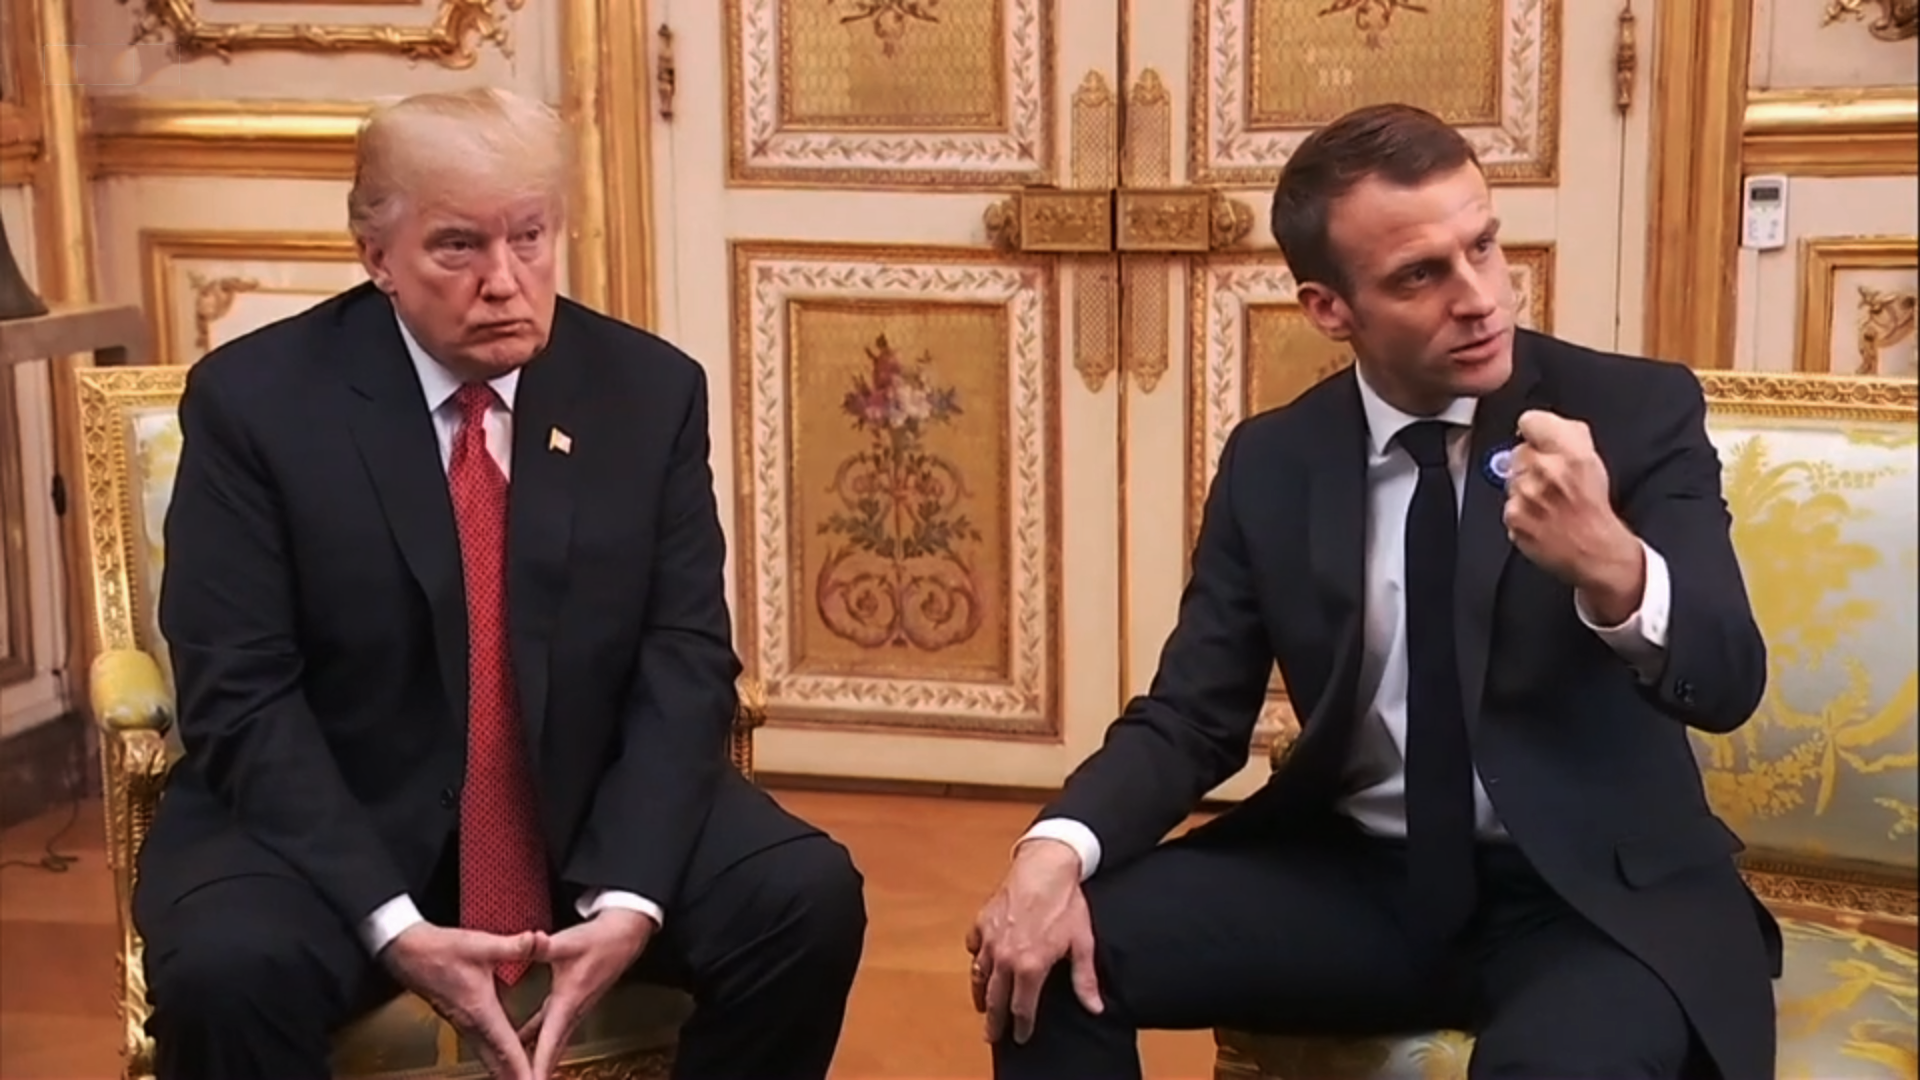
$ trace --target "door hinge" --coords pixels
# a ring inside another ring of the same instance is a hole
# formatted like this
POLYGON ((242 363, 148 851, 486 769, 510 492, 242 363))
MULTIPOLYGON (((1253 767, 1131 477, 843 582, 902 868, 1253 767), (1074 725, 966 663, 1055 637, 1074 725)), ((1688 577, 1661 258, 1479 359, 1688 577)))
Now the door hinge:
POLYGON ((657 30, 658 44, 655 81, 659 115, 661 119, 671 121, 674 115, 674 103, 676 80, 673 47, 673 31, 663 22, 657 30))
POLYGON ((1630 112, 1633 103, 1634 87, 1637 71, 1637 45, 1636 20, 1631 0, 1627 0, 1619 13, 1614 63, 1617 112, 1624 115, 1630 112))

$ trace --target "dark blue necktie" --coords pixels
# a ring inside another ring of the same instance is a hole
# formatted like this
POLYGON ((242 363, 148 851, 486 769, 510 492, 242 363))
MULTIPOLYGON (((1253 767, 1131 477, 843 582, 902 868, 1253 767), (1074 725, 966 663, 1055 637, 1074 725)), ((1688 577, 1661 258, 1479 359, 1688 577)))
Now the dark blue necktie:
POLYGON ((1406 620, 1408 663, 1406 794, 1409 884, 1413 929, 1429 948, 1443 947, 1467 923, 1475 903, 1473 770, 1455 647, 1454 597, 1458 542, 1458 513, 1454 482, 1448 466, 1447 439, 1456 426, 1442 421, 1421 421, 1402 429, 1396 440, 1419 466, 1418 484, 1409 508, 1405 537, 1406 620))

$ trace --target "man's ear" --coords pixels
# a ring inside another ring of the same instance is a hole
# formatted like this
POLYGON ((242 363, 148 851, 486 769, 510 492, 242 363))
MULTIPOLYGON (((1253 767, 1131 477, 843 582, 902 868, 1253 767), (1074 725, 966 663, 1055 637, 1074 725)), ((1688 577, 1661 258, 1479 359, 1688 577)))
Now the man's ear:
POLYGON ((1328 286, 1315 282, 1302 282, 1296 288, 1296 301, 1310 321, 1329 339, 1343 342, 1349 340, 1353 331, 1353 314, 1345 299, 1328 286))
POLYGON ((392 294, 392 275, 388 265, 388 253, 383 245, 374 242, 364 237, 357 237, 356 242, 359 259, 371 282, 384 293, 392 294))

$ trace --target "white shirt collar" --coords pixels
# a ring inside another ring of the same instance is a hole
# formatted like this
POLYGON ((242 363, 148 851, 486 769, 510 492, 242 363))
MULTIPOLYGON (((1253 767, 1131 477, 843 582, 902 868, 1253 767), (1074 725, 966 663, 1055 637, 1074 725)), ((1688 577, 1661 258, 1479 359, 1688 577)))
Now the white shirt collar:
POLYGON ((1407 413, 1388 403, 1372 389, 1359 365, 1355 363, 1355 372, 1369 434, 1371 448, 1375 456, 1384 456, 1401 430, 1414 423, 1424 420, 1443 420, 1468 428, 1472 426, 1478 400, 1470 397, 1457 398, 1435 416, 1418 416, 1407 413))
MULTIPOLYGON (((396 313, 396 322, 422 387, 430 412, 438 411, 459 389, 462 384, 452 373, 428 354, 396 313)), ((513 410, 520 371, 518 367, 489 381, 509 413, 513 410)))

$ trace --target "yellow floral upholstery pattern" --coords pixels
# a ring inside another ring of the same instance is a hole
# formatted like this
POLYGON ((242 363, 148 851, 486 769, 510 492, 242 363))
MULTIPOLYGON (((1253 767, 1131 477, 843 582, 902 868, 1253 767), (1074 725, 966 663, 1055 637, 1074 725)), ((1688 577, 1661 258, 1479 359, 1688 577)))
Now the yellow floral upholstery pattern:
MULTIPOLYGON (((102 737, 109 864, 114 876, 120 940, 115 996, 121 1018, 125 1080, 151 1080, 153 1046, 143 1027, 149 1014, 142 962, 143 945, 129 916, 135 864, 168 770, 182 753, 174 722, 174 697, 166 646, 158 624, 158 591, 166 561, 163 528, 182 445, 176 409, 187 371, 182 367, 125 367, 77 372, 85 530, 92 618, 89 700, 102 737)), ((680 1027, 690 1014, 691 1000, 684 994, 638 984, 623 984, 609 992, 577 1028, 555 1080, 657 1080, 669 1074, 680 1027)), ((335 1035, 332 1064, 337 1077, 355 1080, 480 1080, 487 1072, 471 1050, 422 1000, 405 994, 335 1035)), ((759 686, 743 684, 732 749, 735 766, 752 776, 752 737, 765 715, 759 686)), ((539 968, 506 995, 508 1014, 521 1020, 532 1015, 545 991, 547 971, 539 968)))
POLYGON ((1869 864, 1912 872, 1920 863, 1915 840, 1920 733, 1915 722, 1920 681, 1915 596, 1920 584, 1916 505, 1920 441, 1912 424, 1727 417, 1710 425, 1725 464, 1724 489, 1735 522, 1733 534, 1755 615, 1769 648, 1768 686, 1760 710, 1745 727, 1728 736, 1695 735, 1709 799, 1755 854, 1806 863, 1869 864))
POLYGON ((148 643, 170 696, 175 690, 167 645, 158 625, 159 588, 165 568, 164 524, 183 441, 175 409, 167 405, 150 405, 130 410, 127 417, 131 458, 131 474, 138 479, 134 523, 138 530, 136 567, 141 579, 135 592, 143 599, 136 617, 140 620, 141 640, 148 643))
MULTIPOLYGON (((1783 975, 1776 987, 1779 1021, 1777 1076, 1796 1080, 1912 1080, 1916 1075, 1916 954, 1872 937, 1790 918, 1781 922, 1786 945, 1783 975)), ((1473 1042, 1471 1035, 1450 1031, 1391 1038, 1352 1040, 1222 1035, 1230 1065, 1220 1073, 1283 1080, 1465 1080, 1473 1042)))
MULTIPOLYGON (((1797 1080, 1918 1078, 1915 952, 1859 930, 1835 928, 1869 919, 1912 928, 1916 903, 1916 789, 1920 787, 1920 615, 1920 427, 1916 427, 1916 387, 1909 381, 1712 373, 1702 376, 1710 398, 1709 433, 1721 455, 1734 544, 1770 658, 1765 700, 1749 723, 1729 736, 1693 735, 1711 804, 1748 845, 1743 865, 1763 900, 1837 918, 1783 917, 1784 971, 1775 988, 1779 1022, 1777 1076, 1797 1080)), ((1370 1040, 1261 1036, 1221 1029, 1216 1080, 1441 1080, 1465 1077, 1473 1039, 1463 1032, 1432 1032, 1370 1040)))

